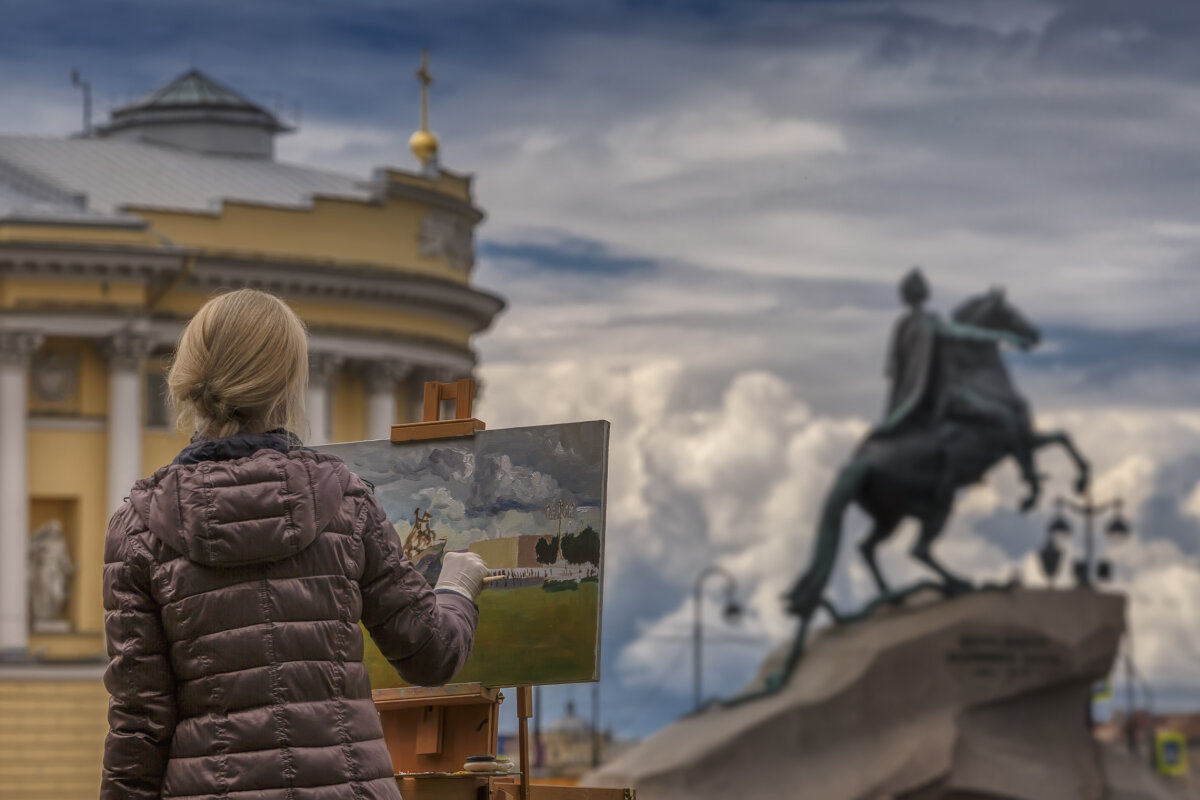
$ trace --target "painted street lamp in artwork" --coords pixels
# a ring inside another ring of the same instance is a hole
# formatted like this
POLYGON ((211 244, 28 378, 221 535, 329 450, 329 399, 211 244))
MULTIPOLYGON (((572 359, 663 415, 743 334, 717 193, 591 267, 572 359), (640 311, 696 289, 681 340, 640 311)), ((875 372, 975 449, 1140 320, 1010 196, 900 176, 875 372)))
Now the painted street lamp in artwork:
POLYGON ((573 514, 576 506, 574 502, 570 500, 562 498, 558 498, 551 502, 547 506, 546 513, 549 520, 558 522, 558 526, 557 535, 561 536, 562 532, 562 520, 570 518, 573 514))
POLYGON ((1112 516, 1104 531, 1111 540, 1118 541, 1128 538, 1131 532, 1130 528, 1122 513, 1122 499, 1116 499, 1103 503, 1093 503, 1089 492, 1082 503, 1060 497, 1056 501, 1056 514, 1048 529, 1048 542, 1039 554, 1048 578, 1053 579, 1061 553, 1056 543, 1057 538, 1071 534, 1071 527, 1064 512, 1068 510, 1083 517, 1084 523, 1084 557, 1073 562, 1077 585, 1083 588, 1092 588, 1093 578, 1098 581, 1109 581, 1112 576, 1112 566, 1108 559, 1095 557, 1094 518, 1111 511, 1112 516))
POLYGON ((739 620, 743 613, 743 609, 736 599, 736 581, 732 574, 720 566, 713 565, 707 568, 699 574, 694 587, 694 629, 693 634, 694 656, 693 674, 694 680, 694 702, 695 710, 700 710, 702 703, 702 639, 703 635, 702 614, 703 584, 708 577, 719 574, 726 582, 726 603, 723 613, 724 618, 731 622, 739 620))
MULTIPOLYGON (((560 497, 552 501, 547 506, 546 511, 547 519, 558 522, 557 532, 553 547, 557 553, 561 549, 562 529, 563 519, 570 519, 575 511, 576 505, 574 501, 560 497)), ((554 560, 558 560, 556 555, 554 560)))

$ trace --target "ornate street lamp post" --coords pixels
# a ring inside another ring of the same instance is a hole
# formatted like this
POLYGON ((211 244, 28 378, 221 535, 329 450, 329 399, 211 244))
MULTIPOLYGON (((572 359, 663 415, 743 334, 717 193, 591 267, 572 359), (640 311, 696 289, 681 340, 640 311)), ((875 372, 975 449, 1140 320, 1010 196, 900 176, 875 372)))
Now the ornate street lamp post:
POLYGON ((713 565, 707 568, 698 575, 694 587, 694 629, 693 633, 694 655, 693 675, 694 679, 694 706, 697 711, 701 708, 702 702, 702 602, 704 581, 711 575, 720 575, 726 580, 726 603, 723 613, 724 618, 729 621, 736 621, 743 614, 743 607, 735 600, 736 588, 736 581, 730 572, 721 567, 713 565))
POLYGON ((1057 537, 1071 534, 1071 527, 1064 512, 1068 510, 1083 517, 1084 523, 1084 556, 1074 562, 1074 571, 1078 587, 1092 588, 1094 576, 1099 582, 1111 579, 1112 565, 1107 559, 1095 559, 1094 520, 1099 516, 1111 511, 1112 516, 1104 532, 1114 540, 1122 540, 1130 536, 1130 527, 1122 515, 1122 500, 1118 498, 1099 504, 1093 502, 1089 491, 1082 503, 1061 497, 1056 499, 1056 514, 1049 527, 1047 544, 1040 553, 1043 567, 1051 580, 1056 573, 1061 553, 1055 541, 1057 537))

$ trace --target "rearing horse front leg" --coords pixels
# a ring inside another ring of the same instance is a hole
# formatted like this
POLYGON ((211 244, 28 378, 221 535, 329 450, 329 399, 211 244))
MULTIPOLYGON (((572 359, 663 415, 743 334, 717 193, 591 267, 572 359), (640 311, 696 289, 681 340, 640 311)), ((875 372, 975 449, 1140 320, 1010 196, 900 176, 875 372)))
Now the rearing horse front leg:
POLYGON ((932 554, 932 545, 942 532, 951 510, 950 506, 943 506, 921 521, 921 529, 917 540, 911 550, 911 556, 927 565, 943 578, 946 595, 960 594, 973 588, 971 583, 946 569, 932 554))
POLYGON ((1069 435, 1064 430, 1044 433, 1035 433, 1032 441, 1033 449, 1037 450, 1051 444, 1056 444, 1062 447, 1074 462, 1077 469, 1077 477, 1074 488, 1077 493, 1081 494, 1087 490, 1090 482, 1090 465, 1077 449, 1069 435))
POLYGON ((1041 489, 1041 475, 1037 472, 1033 454, 1036 447, 1036 435, 1024 425, 1009 437, 1012 444, 1011 454, 1017 462, 1023 478, 1028 488, 1028 492, 1020 507, 1022 513, 1028 512, 1035 507, 1040 497, 1041 489))

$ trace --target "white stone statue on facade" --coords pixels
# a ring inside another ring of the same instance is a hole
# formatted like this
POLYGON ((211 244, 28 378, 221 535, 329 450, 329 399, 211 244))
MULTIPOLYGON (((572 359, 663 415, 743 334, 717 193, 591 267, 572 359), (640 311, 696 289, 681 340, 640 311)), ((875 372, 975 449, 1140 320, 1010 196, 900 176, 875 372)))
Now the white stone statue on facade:
POLYGON ((61 522, 57 520, 51 520, 35 531, 31 537, 29 555, 29 576, 32 625, 35 632, 68 632, 70 623, 65 619, 67 604, 70 598, 70 580, 77 569, 70 558, 61 522))

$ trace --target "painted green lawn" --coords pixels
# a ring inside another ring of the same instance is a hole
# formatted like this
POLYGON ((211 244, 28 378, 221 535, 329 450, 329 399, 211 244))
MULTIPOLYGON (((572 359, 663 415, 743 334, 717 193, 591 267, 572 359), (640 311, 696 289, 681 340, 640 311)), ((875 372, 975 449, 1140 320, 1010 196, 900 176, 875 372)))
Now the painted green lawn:
MULTIPOLYGON (((539 587, 485 590, 478 600, 480 616, 472 654, 464 668, 451 682, 479 682, 494 687, 587 681, 593 677, 597 644, 598 583, 584 581, 577 590, 548 592, 539 587)), ((405 685, 367 636, 365 659, 374 689, 405 685)))

